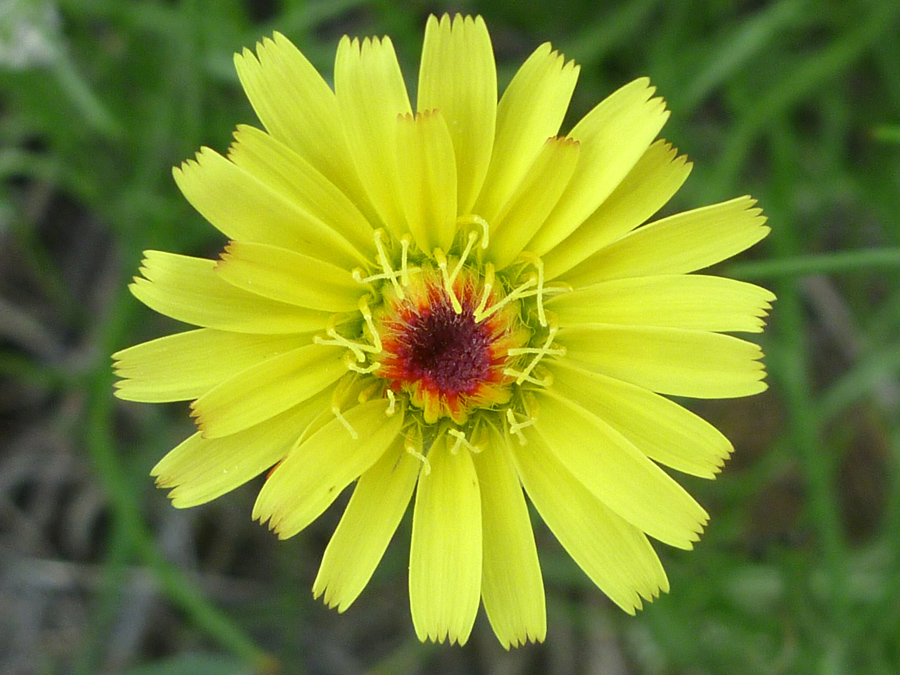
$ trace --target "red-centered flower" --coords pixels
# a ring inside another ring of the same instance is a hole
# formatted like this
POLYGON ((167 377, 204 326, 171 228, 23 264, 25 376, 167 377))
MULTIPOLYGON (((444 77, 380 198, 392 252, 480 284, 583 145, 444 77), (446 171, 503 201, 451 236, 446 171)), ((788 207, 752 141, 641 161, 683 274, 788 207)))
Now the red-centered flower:
POLYGON ((279 34, 235 58, 239 77, 266 131, 241 125, 227 158, 206 147, 175 171, 176 182, 194 207, 231 240, 217 261, 149 251, 131 290, 152 309, 198 327, 116 353, 119 397, 139 401, 191 400, 198 431, 161 460, 152 472, 178 508, 202 504, 270 470, 252 514, 284 538, 302 531, 354 482, 352 497, 325 552, 313 592, 343 612, 364 589, 415 493, 409 579, 411 614, 419 638, 465 643, 481 602, 503 646, 545 639, 545 594, 525 495, 576 562, 612 601, 631 614, 669 585, 649 538, 687 550, 698 540, 708 515, 660 466, 713 479, 733 449, 721 432, 665 396, 705 398, 745 396, 765 389, 760 347, 727 333, 760 331, 774 295, 757 286, 696 272, 749 248, 769 232, 752 198, 744 197, 651 221, 686 179, 691 165, 658 135, 669 114, 645 78, 627 84, 596 106, 565 136, 558 135, 579 70, 545 43, 523 64, 498 103, 492 44, 482 19, 444 17, 427 21, 415 115, 389 38, 340 41, 332 90, 291 42, 279 34))

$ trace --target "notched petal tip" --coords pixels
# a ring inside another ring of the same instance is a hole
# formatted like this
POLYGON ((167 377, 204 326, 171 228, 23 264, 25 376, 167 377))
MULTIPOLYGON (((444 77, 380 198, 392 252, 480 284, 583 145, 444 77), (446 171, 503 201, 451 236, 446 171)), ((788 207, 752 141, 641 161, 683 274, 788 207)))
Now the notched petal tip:
POLYGON ((170 481, 171 477, 165 477, 165 466, 167 463, 167 454, 155 464, 150 470, 149 475, 155 478, 155 484, 159 487, 167 487, 167 485, 170 481))
POLYGON ((131 397, 128 396, 126 392, 122 390, 123 385, 125 384, 123 380, 115 383, 113 393, 114 397, 120 400, 125 401, 130 401, 131 397))
POLYGON ((671 111, 666 108, 666 102, 662 97, 658 97, 651 100, 651 103, 655 103, 655 107, 659 109, 659 116, 662 122, 662 126, 666 124, 671 115, 671 111))
MULTIPOLYGON (((258 66, 259 64, 257 57, 251 49, 247 47, 243 47, 241 51, 233 54, 233 63, 237 72, 240 76, 242 70, 248 67, 252 67, 254 65, 258 66)), ((257 49, 261 49, 261 43, 257 41, 256 45, 257 49)))
POLYGON ((208 431, 208 421, 202 412, 198 409, 196 405, 198 401, 194 400, 189 403, 189 415, 194 421, 195 425, 201 433, 201 435, 205 435, 208 431))
POLYGON ((467 642, 470 636, 470 632, 463 635, 458 634, 454 631, 451 631, 444 626, 437 630, 424 632, 416 629, 417 637, 421 642, 431 642, 437 644, 442 644, 446 643, 451 646, 455 645, 464 646, 467 642))
POLYGON ((339 613, 344 613, 351 605, 353 601, 346 601, 342 602, 338 600, 336 590, 334 584, 324 581, 318 575, 312 586, 312 595, 314 600, 320 600, 327 608, 336 610, 339 613))
POLYGON ((711 480, 715 480, 724 469, 727 459, 730 459, 730 454, 729 457, 723 459, 717 463, 710 467, 710 475, 706 476, 699 476, 697 477, 706 478, 711 480))
POLYGON ((234 260, 235 254, 234 247, 240 245, 231 239, 223 248, 215 262, 214 271, 219 271, 228 267, 230 263, 234 260))
POLYGON ((285 530, 278 525, 273 528, 270 528, 276 535, 279 541, 284 541, 294 536, 299 532, 287 531, 285 530))
POLYGON ((260 63, 264 61, 271 62, 272 56, 271 52, 280 49, 296 49, 292 42, 282 34, 275 31, 272 36, 264 36, 261 41, 257 42, 256 46, 257 56, 260 63))
POLYGON ((358 57, 359 51, 359 46, 360 42, 358 37, 351 38, 347 35, 343 35, 339 41, 337 49, 339 55, 340 54, 349 49, 353 51, 358 57))
POLYGON ((640 76, 636 78, 632 81, 632 86, 642 86, 649 90, 648 99, 656 90, 656 88, 653 84, 652 86, 650 77, 645 75, 646 76, 640 76))
MULTIPOLYGON (((693 162, 689 160, 687 154, 678 154, 678 148, 671 142, 664 138, 659 138, 650 146, 661 145, 665 154, 665 163, 671 164, 673 169, 684 171, 689 175, 693 168, 693 162)), ((666 111, 666 115, 670 115, 669 111, 666 111)))
MULTIPOLYGON (((281 519, 273 508, 273 506, 260 492, 257 496, 252 509, 251 518, 256 521, 262 526, 266 526, 269 531, 276 532, 281 519)), ((271 477, 271 471, 268 476, 271 477)))
POLYGON ((378 51, 385 49, 394 50, 393 43, 389 36, 367 36, 362 38, 356 37, 351 38, 345 34, 339 42, 338 49, 339 53, 347 49, 351 50, 350 56, 354 58, 367 58, 373 50, 378 51))
POLYGON ((540 644, 544 642, 546 638, 546 623, 536 628, 532 627, 523 628, 512 635, 500 635, 495 633, 502 647, 508 652, 512 648, 526 647, 529 644, 540 644))
POLYGON ((184 192, 186 182, 193 178, 197 171, 201 170, 203 162, 208 161, 211 155, 218 155, 216 151, 206 146, 201 146, 201 148, 195 152, 194 157, 186 159, 178 166, 173 167, 172 171, 175 181, 179 188, 184 192))
POLYGON ((109 357, 112 361, 112 366, 114 369, 119 367, 120 362, 131 347, 127 347, 116 351, 109 357))
POLYGON ((701 473, 699 472, 692 474, 700 478, 711 480, 715 480, 722 471, 734 452, 734 447, 729 441, 727 446, 723 448, 722 454, 716 457, 712 458, 709 464, 707 473, 701 473))
POLYGON ((340 614, 344 613, 353 604, 353 600, 339 600, 337 593, 333 586, 327 585, 320 586, 314 586, 313 591, 313 596, 315 600, 321 598, 323 603, 327 608, 335 610, 340 614))
POLYGON ((579 140, 569 136, 555 136, 547 139, 545 145, 549 145, 553 144, 575 148, 579 148, 581 144, 579 140))

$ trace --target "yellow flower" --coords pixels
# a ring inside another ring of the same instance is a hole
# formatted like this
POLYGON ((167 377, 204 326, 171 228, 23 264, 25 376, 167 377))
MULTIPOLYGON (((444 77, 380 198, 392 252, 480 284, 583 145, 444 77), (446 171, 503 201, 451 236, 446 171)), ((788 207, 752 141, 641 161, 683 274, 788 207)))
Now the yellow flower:
POLYGON ((690 172, 690 164, 658 135, 669 114, 645 78, 610 94, 565 136, 557 136, 580 69, 544 43, 521 67, 498 103, 493 49, 482 18, 428 19, 414 115, 390 39, 341 40, 337 50, 333 90, 282 34, 236 56, 237 74, 266 131, 240 125, 226 159, 207 147, 173 173, 188 201, 231 241, 217 261, 149 250, 131 290, 146 306, 198 328, 117 352, 118 397, 147 402, 189 400, 199 430, 161 460, 152 472, 178 508, 205 503, 270 470, 252 513, 284 539, 305 529, 355 480, 352 496, 326 551, 312 592, 343 612, 364 589, 415 493, 409 579, 411 614, 419 639, 465 643, 481 602, 504 647, 545 639, 546 626, 543 582, 524 493, 578 565, 611 600, 630 614, 669 586, 649 538, 690 550, 709 516, 660 466, 713 479, 733 447, 713 426, 661 395, 702 398, 738 397, 765 390, 760 347, 724 333, 761 331, 773 294, 751 284, 693 273, 750 247, 769 232, 752 198, 744 197, 645 223, 672 197, 690 172))

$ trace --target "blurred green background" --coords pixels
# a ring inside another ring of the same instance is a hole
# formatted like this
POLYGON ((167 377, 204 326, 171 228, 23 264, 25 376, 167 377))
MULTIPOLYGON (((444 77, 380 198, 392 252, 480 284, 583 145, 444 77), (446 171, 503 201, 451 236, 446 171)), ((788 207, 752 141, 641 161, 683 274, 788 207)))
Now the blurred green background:
POLYGON ((382 673, 589 673, 594 674, 899 673, 900 662, 900 4, 894 0, 512 1, 439 3, 391 0, 0 0, 0 672, 7 673, 382 673), (152 465, 192 430, 184 405, 135 405, 113 400, 109 353, 179 328, 140 305, 125 289, 146 247, 208 255, 223 243, 179 195, 169 170, 204 144, 224 152, 236 123, 257 123, 233 73, 232 54, 277 29, 288 35, 329 79, 339 36, 391 34, 412 87, 428 12, 481 13, 493 35, 502 88, 532 49, 547 39, 583 67, 565 130, 612 90, 639 75, 650 75, 674 113, 663 133, 695 162, 694 172, 668 212, 750 193, 759 199, 774 229, 767 241, 718 271, 768 286, 779 296, 764 342, 772 388, 753 399, 689 404, 732 438, 737 453, 717 481, 681 480, 713 515, 706 536, 691 554, 658 546, 673 590, 633 618, 613 607, 540 525, 536 531, 548 592, 549 631, 546 643, 505 653, 482 613, 466 648, 418 644, 409 619, 406 588, 407 522, 361 599, 343 617, 312 600, 310 589, 322 551, 341 511, 333 509, 302 535, 282 543, 249 519, 258 480, 206 506, 182 512, 170 507, 147 473, 152 465))

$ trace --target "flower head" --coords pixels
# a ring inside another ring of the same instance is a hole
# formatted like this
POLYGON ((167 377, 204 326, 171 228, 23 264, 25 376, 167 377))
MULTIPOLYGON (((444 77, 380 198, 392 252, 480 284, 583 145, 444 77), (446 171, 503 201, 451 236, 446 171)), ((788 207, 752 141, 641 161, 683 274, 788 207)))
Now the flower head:
POLYGON ((205 147, 173 173, 190 203, 231 241, 216 261, 149 250, 131 291, 150 308, 199 328, 132 347, 115 355, 120 398, 141 401, 190 400, 198 431, 161 460, 152 472, 178 508, 204 503, 269 470, 252 514, 282 537, 294 536, 319 516, 351 482, 353 494, 325 553, 313 593, 342 612, 360 595, 414 495, 409 585, 413 623, 420 638, 465 643, 481 601, 503 646, 544 639, 546 628, 543 585, 525 495, 576 562, 611 600, 631 614, 669 585, 649 538, 690 549, 707 521, 707 513, 659 466, 712 479, 733 449, 715 428, 663 395, 708 398, 745 396, 765 389, 760 347, 725 333, 759 332, 774 296, 765 289, 720 277, 692 274, 752 246, 769 231, 752 199, 744 197, 649 222, 686 179, 691 165, 658 135, 669 113, 645 78, 623 86, 589 112, 567 135, 558 136, 579 68, 545 43, 523 64, 498 103, 492 44, 481 18, 428 19, 414 115, 390 39, 341 40, 331 89, 298 50, 280 34, 235 57, 239 77, 266 131, 240 125, 227 158, 205 147))

